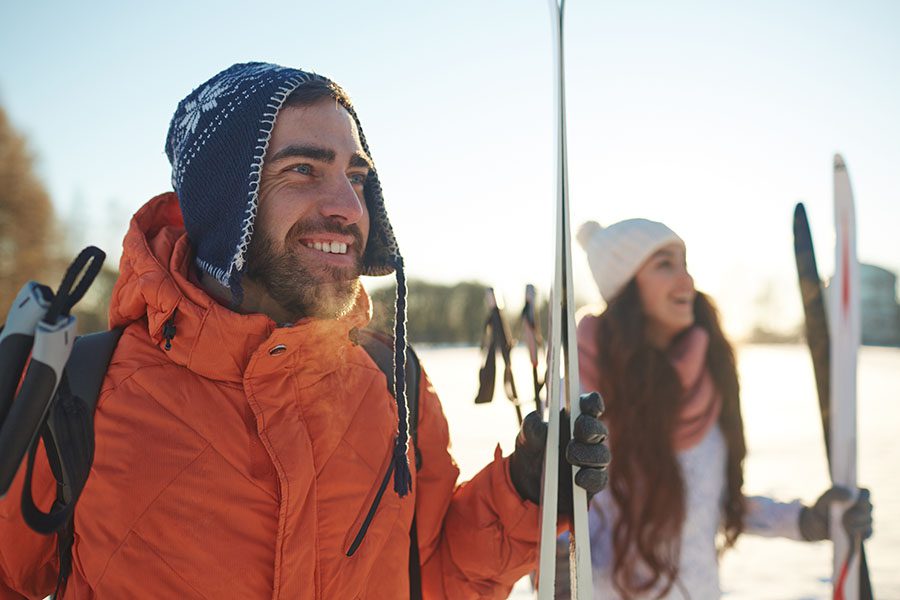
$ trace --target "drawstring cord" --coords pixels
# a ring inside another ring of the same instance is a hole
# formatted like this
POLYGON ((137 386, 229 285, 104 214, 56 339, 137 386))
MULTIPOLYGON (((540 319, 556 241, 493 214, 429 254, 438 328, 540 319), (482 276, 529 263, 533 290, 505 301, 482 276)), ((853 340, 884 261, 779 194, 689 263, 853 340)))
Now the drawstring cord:
POLYGON ((401 498, 407 495, 412 487, 412 479, 408 460, 409 426, 409 415, 406 385, 406 352, 407 348, 406 331, 406 311, 407 291, 403 260, 399 255, 395 259, 395 275, 397 283, 397 291, 395 303, 394 368, 395 376, 395 395, 398 411, 398 435, 396 439, 393 454, 394 490, 401 498))

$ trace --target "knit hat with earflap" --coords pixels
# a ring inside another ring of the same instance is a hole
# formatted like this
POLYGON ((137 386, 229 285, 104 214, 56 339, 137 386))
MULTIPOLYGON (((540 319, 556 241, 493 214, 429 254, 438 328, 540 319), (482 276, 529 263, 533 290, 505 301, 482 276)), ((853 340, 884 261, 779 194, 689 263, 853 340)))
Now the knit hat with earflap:
MULTIPOLYGON (((258 208, 260 180, 268 144, 282 105, 292 92, 306 84, 334 85, 329 79, 314 73, 266 63, 252 62, 234 65, 217 74, 193 91, 179 103, 170 125, 166 141, 166 153, 172 166, 172 184, 178 196, 188 237, 195 252, 196 265, 229 289, 237 303, 242 299, 241 282, 258 208)), ((411 487, 411 477, 407 458, 409 426, 405 371, 406 351, 406 285, 402 258, 388 218, 377 173, 373 166, 365 182, 364 193, 370 220, 370 230, 363 258, 363 274, 373 276, 395 273, 397 281, 394 346, 395 392, 398 408, 398 434, 394 451, 394 489, 403 497, 411 487)), ((372 158, 362 127, 352 105, 341 99, 342 105, 355 120, 363 150, 372 158)))
POLYGON ((683 240, 673 231, 664 224, 644 219, 631 219, 618 222, 605 228, 593 221, 585 222, 577 231, 577 239, 586 253, 593 276, 603 299, 608 303, 621 292, 645 262, 659 249, 671 243, 677 243, 684 246, 683 240))

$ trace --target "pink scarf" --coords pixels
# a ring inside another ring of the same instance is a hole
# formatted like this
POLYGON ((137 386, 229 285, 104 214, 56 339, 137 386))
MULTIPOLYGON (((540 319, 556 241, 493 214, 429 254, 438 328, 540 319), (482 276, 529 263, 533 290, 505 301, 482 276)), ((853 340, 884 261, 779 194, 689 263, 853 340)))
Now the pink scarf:
MULTIPOLYGON (((709 342, 708 333, 701 327, 695 326, 669 350, 669 357, 679 377, 685 393, 673 438, 673 447, 679 451, 688 449, 698 444, 717 421, 721 411, 722 401, 720 393, 716 390, 711 374, 706 364, 706 355, 709 342)), ((599 316, 588 314, 580 320, 577 330, 581 384, 583 391, 600 389, 600 374, 596 331, 599 324, 599 316)))

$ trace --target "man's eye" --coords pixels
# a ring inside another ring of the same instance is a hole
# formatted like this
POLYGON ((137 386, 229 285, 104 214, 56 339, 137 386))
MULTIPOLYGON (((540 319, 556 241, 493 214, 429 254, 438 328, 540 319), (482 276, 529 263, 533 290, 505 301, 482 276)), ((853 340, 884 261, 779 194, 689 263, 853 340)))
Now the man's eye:
POLYGON ((348 177, 352 185, 364 185, 367 177, 367 173, 351 173, 348 177))
POLYGON ((308 175, 312 174, 312 166, 308 164, 300 164, 291 169, 299 174, 308 175))

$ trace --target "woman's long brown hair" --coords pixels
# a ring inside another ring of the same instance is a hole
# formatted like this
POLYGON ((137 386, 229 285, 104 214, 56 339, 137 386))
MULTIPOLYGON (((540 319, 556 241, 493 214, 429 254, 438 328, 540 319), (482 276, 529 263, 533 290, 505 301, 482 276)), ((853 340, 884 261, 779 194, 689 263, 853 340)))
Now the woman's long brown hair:
MULTIPOLYGON (((661 598, 675 585, 678 573, 681 531, 686 512, 684 483, 673 445, 673 439, 684 391, 677 374, 665 351, 653 347, 647 341, 645 320, 636 283, 633 279, 621 294, 612 301, 599 319, 598 335, 600 387, 607 408, 604 419, 610 429, 610 441, 613 458, 609 488, 620 512, 618 520, 613 526, 613 584, 623 597, 628 599, 662 585, 661 598), (643 569, 639 575, 637 569, 639 562, 649 567, 649 579, 643 569)), ((742 495, 743 463, 746 452, 739 398, 739 386, 733 349, 722 332, 716 308, 707 296, 698 292, 694 304, 695 323, 710 334, 706 363, 723 403, 719 422, 727 447, 727 486, 724 509, 724 549, 732 546, 741 532, 745 508, 742 495)))

